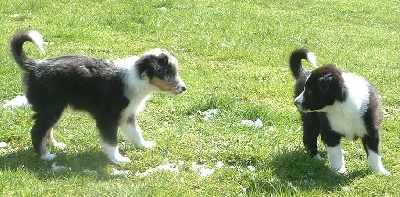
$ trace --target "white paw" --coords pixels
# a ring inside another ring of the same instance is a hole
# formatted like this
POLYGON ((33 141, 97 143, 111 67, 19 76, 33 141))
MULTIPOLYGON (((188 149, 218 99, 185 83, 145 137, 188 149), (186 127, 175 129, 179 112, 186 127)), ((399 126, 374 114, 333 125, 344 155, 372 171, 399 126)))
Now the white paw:
POLYGON ((375 152, 370 150, 368 150, 369 155, 368 156, 368 162, 369 166, 374 172, 385 175, 390 175, 390 172, 385 169, 383 165, 381 160, 381 156, 375 152))
POLYGON ((333 171, 339 174, 345 174, 347 171, 345 167, 340 167, 342 168, 332 168, 333 171))
POLYGON ((321 157, 321 156, 318 152, 318 154, 314 156, 314 159, 321 161, 324 161, 325 159, 321 157))
POLYGON ((381 168, 377 169, 371 169, 375 172, 383 175, 389 175, 387 176, 391 175, 391 173, 385 169, 384 168, 381 168))
POLYGON ((391 173, 385 169, 383 169, 379 172, 378 173, 389 176, 391 175, 391 173))
POLYGON ((68 146, 64 143, 59 142, 55 141, 53 141, 52 143, 51 141, 51 146, 56 147, 62 150, 66 148, 64 147, 68 146))
POLYGON ((155 146, 157 144, 153 141, 144 141, 144 142, 136 146, 136 147, 140 149, 151 148, 155 146))
POLYGON ((40 159, 47 161, 51 161, 55 159, 56 157, 56 155, 54 154, 49 153, 51 152, 45 152, 47 153, 39 157, 42 158, 40 159))
POLYGON ((111 158, 110 159, 111 162, 116 164, 123 163, 129 163, 132 161, 127 157, 126 157, 119 155, 119 156, 111 158))

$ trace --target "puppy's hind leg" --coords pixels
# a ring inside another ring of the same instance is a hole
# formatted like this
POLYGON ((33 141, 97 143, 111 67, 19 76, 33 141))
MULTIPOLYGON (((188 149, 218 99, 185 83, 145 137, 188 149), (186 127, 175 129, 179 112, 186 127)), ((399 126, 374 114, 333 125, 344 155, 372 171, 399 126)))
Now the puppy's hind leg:
POLYGON ((155 142, 153 141, 147 141, 143 138, 142 131, 139 125, 135 116, 136 115, 131 115, 124 119, 124 118, 121 120, 120 125, 122 131, 125 137, 138 148, 142 149, 145 148, 150 148, 155 146, 155 142))
POLYGON ((33 146, 35 151, 37 152, 41 159, 48 161, 50 161, 56 158, 56 155, 52 154, 47 150, 46 143, 46 137, 53 126, 58 120, 60 117, 63 109, 54 109, 50 110, 45 110, 37 111, 35 115, 34 116, 35 122, 31 130, 31 137, 33 146))
POLYGON ((367 154, 369 168, 370 167, 374 172, 379 173, 385 175, 390 175, 390 172, 384 168, 381 158, 379 148, 380 140, 379 136, 374 138, 372 137, 366 136, 362 138, 362 142, 365 150, 367 154))
POLYGON ((64 149, 66 146, 66 144, 64 143, 58 142, 54 137, 54 127, 52 127, 52 129, 51 127, 47 133, 47 144, 50 146, 56 147, 60 149, 64 149))
POLYGON ((320 134, 321 127, 320 126, 319 120, 317 116, 317 113, 301 113, 301 115, 303 122, 303 142, 304 146, 310 155, 311 157, 322 160, 322 158, 319 153, 318 150, 317 145, 318 137, 320 134))

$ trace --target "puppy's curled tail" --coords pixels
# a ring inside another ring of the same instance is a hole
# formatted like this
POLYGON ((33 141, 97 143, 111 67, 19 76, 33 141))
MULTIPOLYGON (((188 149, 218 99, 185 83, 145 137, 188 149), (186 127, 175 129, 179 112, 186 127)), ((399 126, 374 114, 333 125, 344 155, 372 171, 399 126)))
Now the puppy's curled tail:
POLYGON ((295 79, 298 79, 302 74, 306 74, 304 73, 308 71, 304 69, 302 65, 301 60, 305 59, 306 60, 314 66, 312 67, 317 67, 316 64, 316 58, 313 52, 306 50, 308 49, 301 48, 293 51, 289 59, 289 64, 292 74, 295 79))
POLYGON ((36 45, 42 53, 42 54, 46 54, 45 53, 43 46, 43 42, 44 43, 42 35, 38 32, 33 30, 22 30, 24 31, 19 31, 14 34, 10 42, 10 50, 16 62, 22 70, 29 70, 36 64, 34 59, 27 57, 23 49, 23 44, 27 41, 29 41, 36 45))

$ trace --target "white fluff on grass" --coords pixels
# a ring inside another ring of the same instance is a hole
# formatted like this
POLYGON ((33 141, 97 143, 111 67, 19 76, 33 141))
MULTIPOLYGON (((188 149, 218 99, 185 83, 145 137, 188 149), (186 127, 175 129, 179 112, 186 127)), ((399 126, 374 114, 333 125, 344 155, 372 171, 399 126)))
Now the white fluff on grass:
POLYGON ((8 145, 6 142, 0 142, 0 153, 6 153, 7 152, 6 147, 7 149, 8 145))
POLYGON ((261 119, 258 118, 256 121, 250 120, 242 120, 241 122, 243 126, 253 127, 255 128, 259 128, 263 127, 263 123, 261 119))
POLYGON ((119 170, 114 168, 112 169, 113 171, 111 173, 112 176, 120 176, 127 177, 132 173, 131 170, 119 170))
POLYGON ((211 175, 215 172, 215 169, 209 168, 204 165, 199 165, 195 162, 192 162, 192 169, 193 171, 198 173, 201 177, 207 177, 211 175))
POLYGON ((52 171, 56 172, 60 172, 71 171, 71 168, 64 166, 58 166, 56 162, 55 161, 52 165, 52 171))
MULTIPOLYGON (((144 177, 154 173, 162 171, 167 172, 177 173, 181 172, 180 167, 186 163, 183 161, 178 161, 178 164, 172 163, 168 163, 154 167, 155 168, 150 168, 142 172, 138 171, 134 174, 137 177, 144 177)), ((208 167, 204 164, 198 164, 195 162, 191 162, 191 171, 195 172, 198 175, 204 178, 208 177, 215 173, 216 169, 221 169, 226 166, 222 161, 218 161, 215 165, 215 169, 208 167)), ((120 176, 126 178, 132 174, 133 174, 131 170, 119 170, 115 168, 112 168, 111 176, 120 176)), ((59 166, 55 161, 52 165, 52 172, 62 172, 71 171, 70 167, 63 166, 59 166)), ((95 170, 84 169, 83 172, 84 173, 92 175, 96 175, 99 173, 95 170)), ((230 166, 229 168, 238 168, 238 172, 241 173, 245 170, 239 167, 230 166)), ((247 169, 252 172, 256 170, 254 166, 248 166, 247 169)))
POLYGON ((176 173, 178 173, 180 172, 179 168, 176 164, 170 163, 166 163, 168 164, 161 165, 154 168, 151 168, 143 172, 137 172, 136 171, 135 176, 143 177, 155 172, 162 171, 168 171, 176 173))
POLYGON ((8 145, 6 142, 0 142, 0 148, 6 148, 8 145))
POLYGON ((204 120, 209 120, 211 119, 216 115, 220 113, 220 110, 218 109, 208 109, 208 110, 201 112, 203 111, 199 111, 198 113, 203 116, 204 116, 204 120))
POLYGON ((11 100, 6 100, 4 101, 4 105, 2 106, 7 107, 15 107, 29 105, 27 98, 24 96, 18 95, 20 96, 17 96, 11 100))

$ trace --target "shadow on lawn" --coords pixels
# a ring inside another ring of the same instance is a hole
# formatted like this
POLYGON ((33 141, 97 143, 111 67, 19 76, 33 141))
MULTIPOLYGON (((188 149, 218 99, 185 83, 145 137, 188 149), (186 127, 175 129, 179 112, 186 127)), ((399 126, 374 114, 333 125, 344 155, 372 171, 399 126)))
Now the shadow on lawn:
POLYGON ((313 189, 320 190, 331 191, 342 190, 340 189, 355 180, 363 177, 370 172, 366 169, 361 169, 358 171, 349 172, 346 174, 338 174, 332 171, 329 167, 329 162, 325 160, 321 161, 311 158, 304 151, 296 150, 289 152, 289 151, 275 156, 267 165, 272 171, 272 177, 260 177, 256 179, 250 187, 249 190, 266 192, 271 194, 276 193, 290 193, 294 194, 299 191, 305 191, 313 189))
POLYGON ((82 175, 82 176, 95 175, 96 179, 108 179, 112 178, 106 167, 111 164, 102 151, 95 148, 86 147, 88 148, 84 152, 70 153, 71 149, 65 152, 61 151, 49 150, 57 155, 57 158, 53 161, 43 161, 36 155, 32 149, 21 150, 6 154, 0 156, 0 171, 27 171, 36 175, 40 179, 45 180, 51 178, 63 178, 82 175), (53 165, 55 161, 56 166, 63 166, 66 168, 58 172, 53 171, 53 165))

